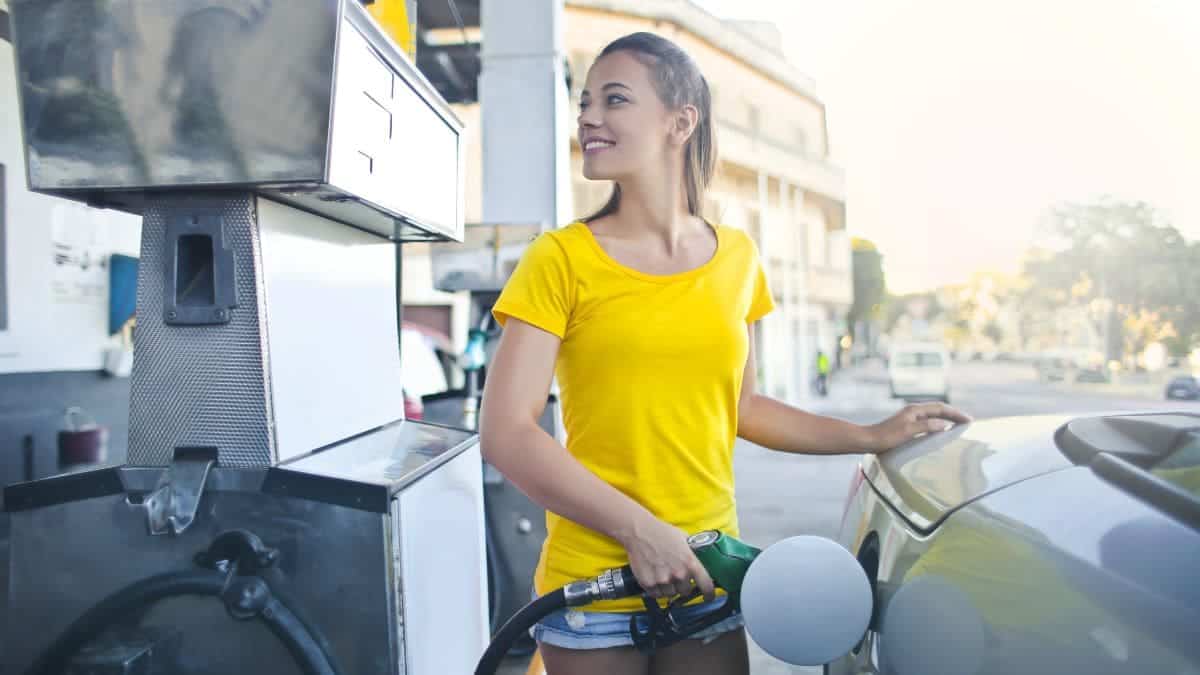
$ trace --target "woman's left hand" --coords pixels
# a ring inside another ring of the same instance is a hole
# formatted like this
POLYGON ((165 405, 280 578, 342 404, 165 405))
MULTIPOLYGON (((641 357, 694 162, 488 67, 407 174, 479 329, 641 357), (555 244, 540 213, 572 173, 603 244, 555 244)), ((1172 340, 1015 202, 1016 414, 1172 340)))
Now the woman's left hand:
POLYGON ((909 405, 888 419, 868 428, 873 439, 868 450, 873 453, 883 452, 902 444, 922 434, 949 429, 955 423, 968 423, 973 420, 970 416, 947 404, 941 403, 923 403, 909 405))

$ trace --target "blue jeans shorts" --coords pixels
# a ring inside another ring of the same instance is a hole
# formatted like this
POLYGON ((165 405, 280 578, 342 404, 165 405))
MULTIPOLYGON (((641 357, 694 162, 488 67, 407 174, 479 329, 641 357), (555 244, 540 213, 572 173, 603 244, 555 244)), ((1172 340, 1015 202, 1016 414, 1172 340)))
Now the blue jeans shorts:
MULTIPOLYGON (((647 619, 644 611, 631 613, 582 611, 577 608, 567 608, 548 615, 530 629, 530 633, 536 642, 568 649, 598 649, 633 645, 630 629, 630 616, 638 616, 639 626, 645 627, 647 619)), ((744 626, 742 614, 736 611, 729 617, 692 635, 689 639, 700 639, 706 644, 722 634, 744 626)), ((723 595, 710 602, 703 602, 676 610, 676 617, 685 622, 694 620, 723 606, 728 597, 723 595)))

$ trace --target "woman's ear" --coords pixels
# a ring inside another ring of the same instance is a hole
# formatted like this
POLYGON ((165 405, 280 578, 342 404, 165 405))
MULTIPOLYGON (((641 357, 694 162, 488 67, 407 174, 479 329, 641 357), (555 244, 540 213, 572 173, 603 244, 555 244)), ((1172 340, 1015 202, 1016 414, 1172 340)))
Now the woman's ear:
POLYGON ((672 140, 679 145, 685 145, 695 131, 699 121, 699 112, 695 105, 688 104, 679 109, 674 115, 673 119, 672 136, 672 140))

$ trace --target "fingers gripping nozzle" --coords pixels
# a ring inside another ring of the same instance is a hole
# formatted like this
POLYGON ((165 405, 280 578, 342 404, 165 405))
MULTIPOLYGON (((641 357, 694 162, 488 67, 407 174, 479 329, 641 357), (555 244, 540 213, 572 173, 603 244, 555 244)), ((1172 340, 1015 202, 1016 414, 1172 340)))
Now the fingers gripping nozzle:
MULTIPOLYGON (((715 530, 706 530, 688 537, 688 544, 706 569, 716 585, 735 595, 740 589, 742 580, 749 566, 760 550, 715 530)), ((633 573, 631 566, 609 569, 594 578, 573 582, 564 588, 568 606, 581 606, 600 600, 612 600, 641 594, 643 590, 633 573)))

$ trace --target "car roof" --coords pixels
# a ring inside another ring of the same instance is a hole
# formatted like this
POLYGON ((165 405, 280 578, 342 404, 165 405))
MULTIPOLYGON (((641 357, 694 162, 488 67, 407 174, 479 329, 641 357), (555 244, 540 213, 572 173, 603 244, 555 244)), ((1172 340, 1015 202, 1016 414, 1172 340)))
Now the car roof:
POLYGON ((868 480, 885 499, 917 530, 930 531, 953 511, 983 495, 1039 474, 1068 468, 1073 465, 1054 445, 1054 432, 1072 418, 1064 415, 1046 415, 987 419, 957 426, 948 431, 925 435, 880 455, 866 455, 862 466, 868 480))
POLYGON ((1171 464, 1179 453, 1186 452, 1188 471, 1194 468, 1195 449, 1200 443, 1200 413, 1163 411, 1116 411, 1078 416, 1053 415, 994 418, 957 426, 946 432, 925 435, 880 455, 867 455, 862 464, 868 482, 916 530, 929 533, 953 512, 985 495, 1037 476, 1082 466, 1119 491, 1134 495, 1180 521, 1200 529, 1200 496, 1187 494, 1168 474, 1149 475, 1171 464))

